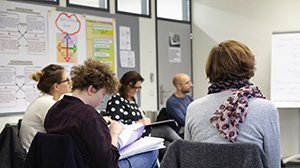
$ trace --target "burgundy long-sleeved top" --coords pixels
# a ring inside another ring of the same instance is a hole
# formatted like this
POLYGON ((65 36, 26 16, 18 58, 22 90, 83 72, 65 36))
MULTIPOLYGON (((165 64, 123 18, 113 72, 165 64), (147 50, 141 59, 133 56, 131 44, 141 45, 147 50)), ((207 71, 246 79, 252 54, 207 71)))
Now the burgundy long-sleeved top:
POLYGON ((45 119, 44 125, 47 132, 49 133, 66 134, 71 136, 78 147, 81 153, 83 160, 88 164, 90 168, 95 167, 105 167, 109 168, 118 167, 118 163, 117 162, 120 155, 116 147, 111 144, 111 138, 109 129, 106 122, 100 114, 92 106, 85 104, 79 99, 75 97, 65 95, 63 99, 54 104, 49 110, 45 119))

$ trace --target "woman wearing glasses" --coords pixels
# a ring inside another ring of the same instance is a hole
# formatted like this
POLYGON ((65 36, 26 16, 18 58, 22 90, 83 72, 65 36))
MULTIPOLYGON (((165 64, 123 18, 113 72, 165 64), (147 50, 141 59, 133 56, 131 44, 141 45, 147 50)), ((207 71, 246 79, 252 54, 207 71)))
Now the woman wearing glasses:
MULTIPOLYGON (((119 89, 118 93, 113 95, 107 103, 106 111, 106 115, 110 117, 111 119, 122 122, 123 124, 128 125, 136 123, 142 123, 145 125, 152 123, 149 117, 144 117, 144 112, 140 111, 135 99, 135 95, 141 88, 141 84, 144 80, 140 74, 135 71, 129 71, 122 76, 120 80, 121 87, 119 89)), ((170 126, 166 125, 160 125, 158 126, 153 126, 151 130, 151 137, 157 137, 164 138, 165 142, 164 143, 166 147, 173 141, 181 138, 170 126)), ((166 149, 162 149, 159 153, 159 159, 161 160, 166 149)))
POLYGON ((37 87, 41 91, 41 95, 32 102, 28 107, 23 117, 20 132, 20 136, 21 142, 24 148, 28 151, 32 140, 37 132, 46 132, 44 126, 44 120, 47 113, 50 107, 64 94, 69 92, 69 88, 70 82, 68 78, 65 70, 62 66, 54 64, 50 64, 41 70, 34 72, 30 75, 30 78, 38 82, 37 87))
POLYGON ((134 71, 129 71, 122 76, 120 80, 121 87, 119 89, 118 93, 113 95, 109 101, 108 101, 106 109, 106 114, 111 117, 111 119, 119 121, 121 121, 123 124, 128 125, 135 123, 139 123, 148 124, 152 121, 147 117, 143 117, 143 112, 139 110, 139 109, 134 96, 141 88, 141 84, 144 80, 140 74, 134 71))

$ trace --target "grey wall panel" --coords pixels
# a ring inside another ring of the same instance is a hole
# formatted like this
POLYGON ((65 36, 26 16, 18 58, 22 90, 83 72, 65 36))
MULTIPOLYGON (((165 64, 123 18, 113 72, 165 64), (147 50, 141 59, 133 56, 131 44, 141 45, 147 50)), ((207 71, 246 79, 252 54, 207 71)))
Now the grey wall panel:
POLYGON ((168 21, 162 20, 158 20, 157 25, 157 38, 158 60, 157 58, 158 64, 158 110, 166 106, 166 101, 176 90, 172 83, 173 78, 176 73, 187 73, 192 79, 192 62, 191 49, 190 28, 190 24, 177 22, 168 21), (176 48, 180 50, 180 61, 176 62, 172 62, 172 58, 170 58, 170 48, 176 48), (170 43, 170 33, 179 34, 180 39, 179 46, 172 46, 170 43))

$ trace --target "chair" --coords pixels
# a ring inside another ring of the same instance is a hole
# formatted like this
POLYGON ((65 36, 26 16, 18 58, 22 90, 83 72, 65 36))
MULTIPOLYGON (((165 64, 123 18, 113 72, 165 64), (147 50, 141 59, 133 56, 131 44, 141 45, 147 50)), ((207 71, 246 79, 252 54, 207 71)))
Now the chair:
MULTIPOLYGON (((174 119, 170 117, 166 112, 166 108, 162 108, 159 113, 157 117, 156 121, 161 121, 170 119, 174 119)), ((168 124, 169 126, 177 132, 178 130, 178 125, 176 121, 175 122, 169 123, 168 124)))
POLYGON ((21 143, 18 136, 18 130, 16 125, 14 125, 6 124, 3 130, 0 135, 0 167, 3 168, 22 168, 26 158, 26 151, 21 144, 21 143))
POLYGON ((295 160, 298 164, 299 163, 300 155, 300 154, 297 154, 289 156, 285 157, 282 157, 281 160, 281 165, 282 167, 286 167, 286 165, 290 162, 294 162, 295 160))
POLYGON ((66 135, 56 134, 42 133, 38 132, 34 138, 29 149, 27 157, 25 163, 24 168, 87 168, 82 158, 79 150, 75 144, 70 136, 66 135))
POLYGON ((183 140, 175 140, 169 147, 161 163, 161 168, 170 168, 168 167, 177 168, 195 168, 193 167, 202 168, 263 168, 268 168, 268 161, 263 151, 258 145, 250 143, 219 144, 214 143, 210 143, 194 142, 183 140))

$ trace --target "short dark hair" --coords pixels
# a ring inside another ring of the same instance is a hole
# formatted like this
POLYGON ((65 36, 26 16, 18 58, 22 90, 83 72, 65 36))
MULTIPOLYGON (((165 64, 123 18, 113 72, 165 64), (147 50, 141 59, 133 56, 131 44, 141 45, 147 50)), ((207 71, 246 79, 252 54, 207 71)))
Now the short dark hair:
POLYGON ((255 57, 248 47, 244 44, 240 42, 233 40, 227 40, 215 46, 211 49, 206 65, 206 75, 210 83, 221 81, 230 80, 248 80, 254 76, 255 66, 255 57))
POLYGON ((37 87, 41 92, 49 94, 53 85, 58 82, 61 81, 63 77, 62 77, 64 70, 65 70, 63 66, 58 65, 54 64, 51 64, 45 67, 41 70, 36 71, 30 74, 30 78, 38 82, 37 87))
POLYGON ((83 65, 72 66, 70 74, 72 83, 72 91, 77 90, 75 89, 86 90, 91 84, 97 91, 102 88, 106 88, 108 94, 112 94, 118 91, 119 84, 118 80, 115 75, 115 74, 110 67, 106 64, 99 61, 94 60, 90 59, 87 59, 84 63, 83 65))
MULTIPOLYGON (((119 93, 122 97, 127 98, 128 94, 127 96, 127 86, 130 85, 131 87, 135 86, 135 84, 139 81, 143 82, 144 80, 144 79, 138 72, 134 71, 130 71, 126 72, 121 78, 120 81, 121 87, 119 89, 119 93)), ((132 99, 135 100, 134 96, 132 99)))

